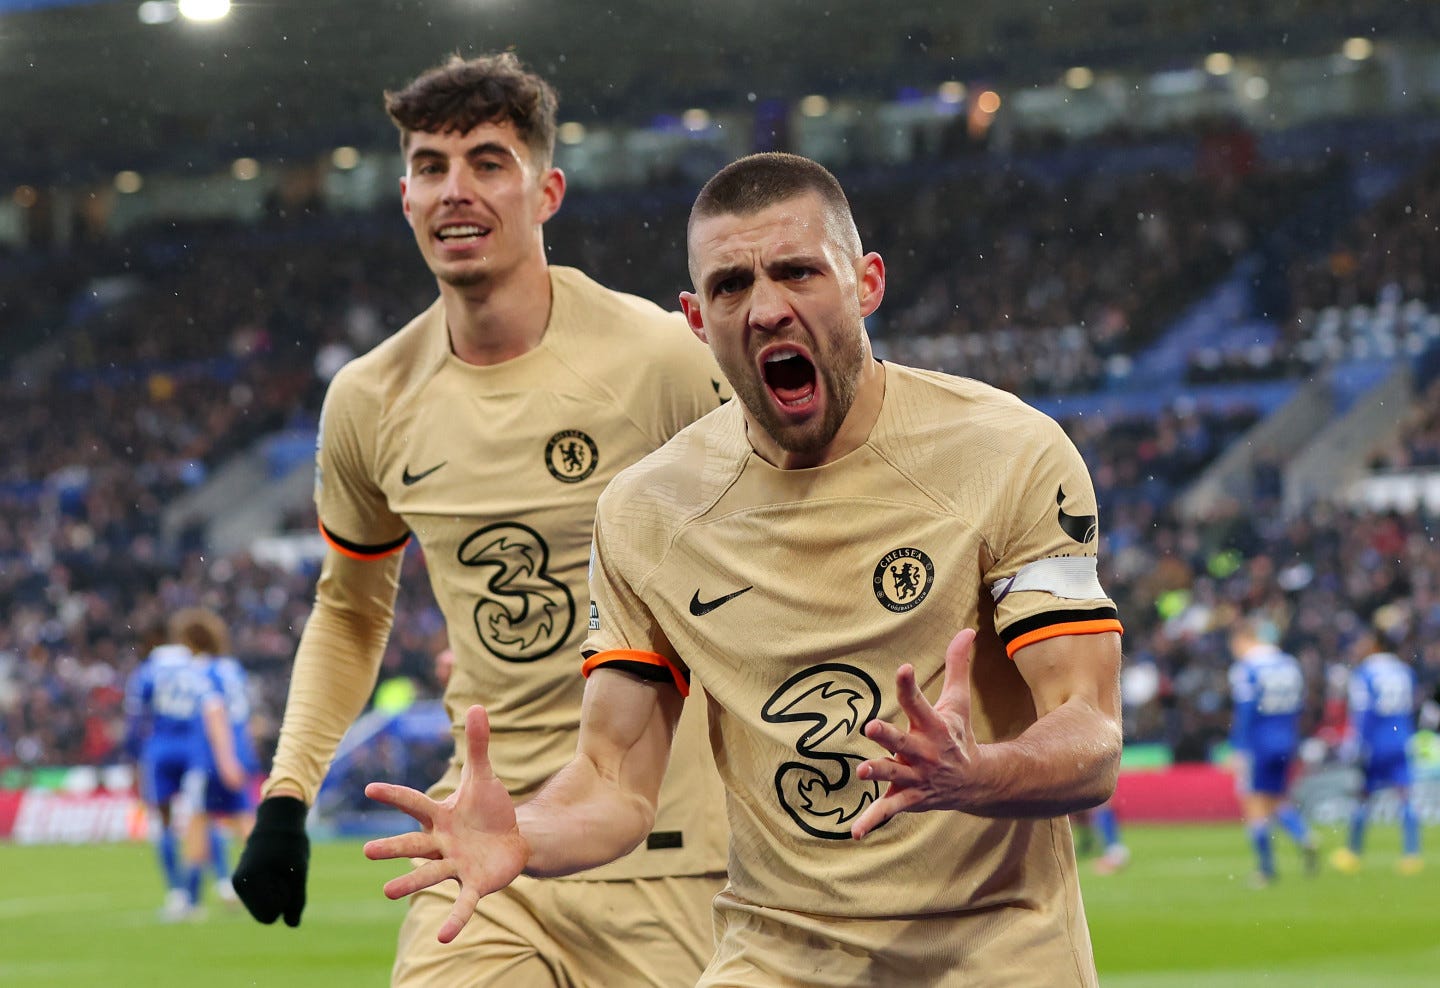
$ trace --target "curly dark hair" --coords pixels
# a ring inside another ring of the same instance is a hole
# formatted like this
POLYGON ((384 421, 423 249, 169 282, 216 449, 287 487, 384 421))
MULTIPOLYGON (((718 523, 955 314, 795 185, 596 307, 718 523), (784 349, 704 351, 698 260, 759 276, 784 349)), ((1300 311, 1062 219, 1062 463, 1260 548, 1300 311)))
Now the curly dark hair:
POLYGON ((540 167, 548 167, 553 157, 556 128, 557 98, 553 86, 526 68, 512 51, 464 59, 456 53, 439 66, 424 72, 399 91, 385 91, 385 109, 400 132, 402 154, 407 151, 411 134, 415 132, 463 134, 479 124, 510 121, 540 167))

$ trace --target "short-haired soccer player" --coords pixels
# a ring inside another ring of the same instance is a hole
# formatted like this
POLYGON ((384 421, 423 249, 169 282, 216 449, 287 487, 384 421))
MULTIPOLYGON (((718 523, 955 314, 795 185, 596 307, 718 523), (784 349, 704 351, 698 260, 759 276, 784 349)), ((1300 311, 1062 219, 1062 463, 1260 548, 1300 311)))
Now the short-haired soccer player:
POLYGON ((732 829, 730 887, 716 899, 717 953, 698 984, 1095 986, 1097 980, 1066 814, 1102 803, 1114 790, 1120 754, 1120 622, 1096 575, 1096 503, 1086 466, 1056 423, 1012 397, 977 382, 875 361, 863 324, 884 295, 885 263, 863 249, 843 190, 826 169, 802 157, 766 154, 731 163, 704 187, 692 210, 688 239, 693 292, 681 296, 692 330, 709 344, 740 398, 690 427, 611 483, 597 510, 591 632, 583 650, 589 677, 579 755, 530 802, 517 807, 491 779, 487 751, 503 757, 504 739, 489 737, 486 709, 468 713, 469 771, 453 798, 438 802, 410 789, 373 783, 366 792, 417 817, 424 830, 367 844, 369 856, 431 858, 385 887, 392 898, 457 878, 463 892, 439 937, 456 936, 475 902, 521 874, 556 874, 595 865, 643 841, 687 691, 698 680, 707 696, 732 829))

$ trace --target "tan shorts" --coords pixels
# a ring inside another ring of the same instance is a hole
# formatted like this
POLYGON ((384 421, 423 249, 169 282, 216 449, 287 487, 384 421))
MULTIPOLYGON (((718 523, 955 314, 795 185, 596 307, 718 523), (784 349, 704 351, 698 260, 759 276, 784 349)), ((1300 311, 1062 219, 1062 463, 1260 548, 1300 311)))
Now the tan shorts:
POLYGON ((992 910, 960 918, 955 913, 888 919, 823 917, 763 907, 741 900, 728 891, 715 898, 715 956, 699 980, 696 988, 974 988, 1095 988, 1097 981, 1088 933, 1082 925, 1073 938, 1052 925, 1038 926, 1032 911, 1016 908, 992 910))
POLYGON ((470 985, 513 988, 692 988, 713 952, 711 902, 726 883, 723 874, 610 881, 540 880, 520 876, 509 888, 482 899, 475 915, 452 944, 439 944, 435 935, 453 907, 457 885, 452 882, 414 894, 400 932, 391 986, 407 988, 465 988, 470 985))

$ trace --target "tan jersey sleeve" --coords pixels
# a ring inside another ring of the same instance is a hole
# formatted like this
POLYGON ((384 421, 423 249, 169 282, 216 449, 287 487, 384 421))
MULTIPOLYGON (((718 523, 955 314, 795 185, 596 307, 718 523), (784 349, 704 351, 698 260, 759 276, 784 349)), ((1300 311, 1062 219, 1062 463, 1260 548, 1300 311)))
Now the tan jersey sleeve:
POLYGON ((688 695, 690 674, 647 607, 636 592, 626 571, 627 550, 619 543, 612 552, 607 546, 605 525, 597 511, 589 578, 591 597, 589 634, 582 647, 582 672, 587 677, 596 668, 605 667, 619 669, 650 681, 673 682, 683 695, 688 695))
POLYGON ((374 434, 378 423, 379 403, 373 389, 366 388, 353 363, 337 374, 328 389, 321 416, 317 447, 315 498, 321 533, 333 549, 354 559, 375 559, 399 550, 410 537, 405 522, 391 511, 376 478, 374 434))
POLYGON ((997 556, 984 578, 996 606, 995 627, 1011 656, 1026 645, 1057 636, 1122 630, 1116 609, 1099 582, 1097 566, 1098 508, 1090 476, 1078 451, 1056 423, 1044 418, 1034 436, 1034 449, 1018 459, 1023 465, 1010 489, 1012 501, 1008 525, 994 547, 997 556))
POLYGON ((268 795, 277 788, 298 790, 307 804, 312 805, 342 737, 363 709, 374 688, 391 628, 402 558, 399 554, 377 560, 359 560, 336 551, 327 552, 316 592, 315 605, 303 631, 295 657, 289 693, 273 767, 262 793, 268 795))

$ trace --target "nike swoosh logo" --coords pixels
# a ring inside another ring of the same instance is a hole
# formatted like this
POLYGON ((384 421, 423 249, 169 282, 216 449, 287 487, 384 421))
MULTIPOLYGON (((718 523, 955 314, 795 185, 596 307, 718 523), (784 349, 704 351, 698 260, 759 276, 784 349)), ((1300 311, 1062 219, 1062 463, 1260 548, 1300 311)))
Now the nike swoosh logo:
POLYGON ((754 586, 748 586, 742 589, 710 601, 701 602, 698 589, 694 594, 689 604, 689 612, 695 616, 703 616, 707 614, 733 599, 751 590, 754 586))
POLYGON ((1094 540, 1097 534, 1097 515, 1072 515, 1065 512, 1063 508, 1064 495, 1063 486, 1059 486, 1057 494, 1057 505, 1061 505, 1058 512, 1058 522, 1064 533, 1074 541, 1081 544, 1087 544, 1094 540))
POLYGON ((437 471, 448 463, 448 461, 444 461, 436 465, 417 474, 411 474, 407 465, 402 471, 402 484, 408 487, 424 479, 437 471))

